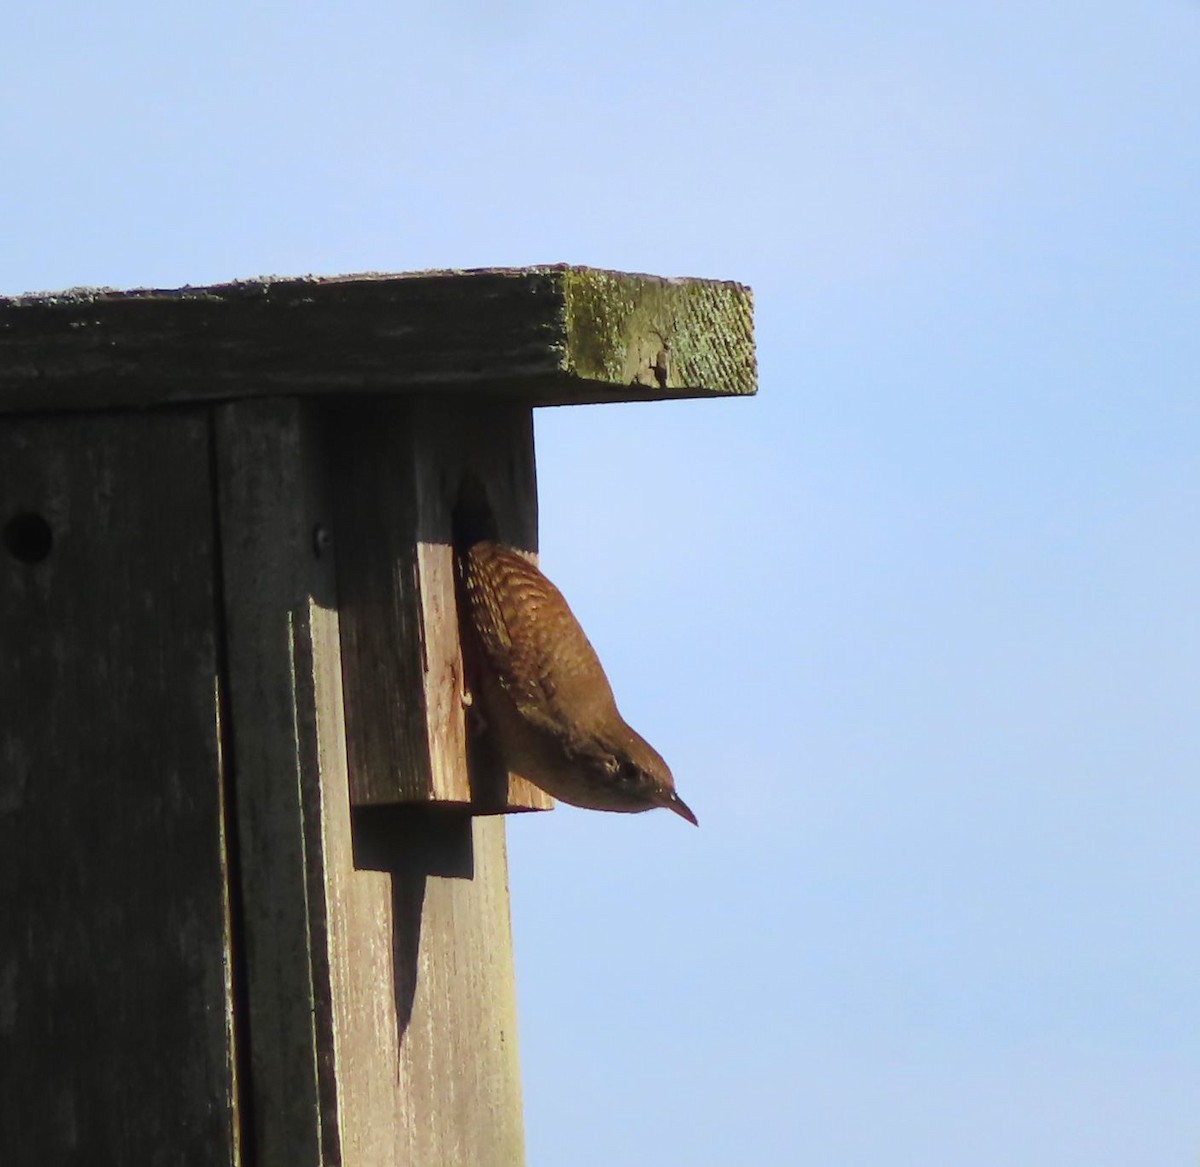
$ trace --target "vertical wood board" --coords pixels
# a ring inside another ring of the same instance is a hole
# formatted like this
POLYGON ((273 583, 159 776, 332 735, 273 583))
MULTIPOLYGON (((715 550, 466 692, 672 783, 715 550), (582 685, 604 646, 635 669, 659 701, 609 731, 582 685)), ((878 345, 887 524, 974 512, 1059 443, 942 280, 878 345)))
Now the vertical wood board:
POLYGON ((350 810, 349 799, 328 799, 326 805, 326 846, 329 859, 332 981, 336 1031, 341 1132, 347 1167, 437 1164, 441 1167, 521 1167, 525 1160, 503 816, 474 817, 443 808, 385 807, 350 810))
POLYGON ((214 409, 233 774, 238 827, 253 1114, 256 1167, 323 1167, 340 1162, 327 965, 327 926, 321 817, 323 787, 344 783, 344 765, 324 766, 318 754, 312 674, 311 605, 335 606, 333 550, 325 538, 333 523, 324 502, 323 460, 302 408, 295 399, 237 402, 214 409))
POLYGON ((468 475, 485 491, 498 538, 529 551, 536 551, 536 491, 531 408, 467 397, 444 399, 416 397, 403 402, 361 402, 330 410, 337 516, 336 537, 352 792, 356 805, 435 802, 468 805, 477 813, 550 808, 553 800, 523 779, 500 771, 483 750, 468 763, 468 734, 462 699, 464 680, 457 616, 452 518, 461 485, 468 475))
POLYGON ((202 410, 0 422, 0 982, 0 1160, 8 1167, 55 1163, 234 1164, 238 1157, 229 924, 218 719, 209 433, 202 410), (31 535, 49 532, 49 547, 31 535))

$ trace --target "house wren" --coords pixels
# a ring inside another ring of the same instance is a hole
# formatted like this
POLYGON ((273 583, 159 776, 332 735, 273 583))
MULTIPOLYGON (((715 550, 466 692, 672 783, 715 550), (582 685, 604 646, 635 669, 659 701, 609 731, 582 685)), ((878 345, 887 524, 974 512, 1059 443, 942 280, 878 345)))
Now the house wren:
POLYGON ((459 562, 465 611, 464 632, 470 639, 474 691, 503 764, 559 799, 584 808, 634 813, 664 806, 696 825, 697 818, 675 792, 672 774, 660 755, 623 720, 598 657, 560 592, 541 572, 518 553, 492 541, 480 541, 459 552, 459 562))

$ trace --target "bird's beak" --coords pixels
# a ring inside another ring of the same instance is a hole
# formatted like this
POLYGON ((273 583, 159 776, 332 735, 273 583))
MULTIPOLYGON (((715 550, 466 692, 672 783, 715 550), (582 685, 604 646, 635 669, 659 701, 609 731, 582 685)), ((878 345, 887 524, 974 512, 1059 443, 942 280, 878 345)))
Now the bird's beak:
POLYGON ((698 820, 694 814, 690 809, 673 790, 664 805, 668 808, 694 825, 698 826, 698 820))

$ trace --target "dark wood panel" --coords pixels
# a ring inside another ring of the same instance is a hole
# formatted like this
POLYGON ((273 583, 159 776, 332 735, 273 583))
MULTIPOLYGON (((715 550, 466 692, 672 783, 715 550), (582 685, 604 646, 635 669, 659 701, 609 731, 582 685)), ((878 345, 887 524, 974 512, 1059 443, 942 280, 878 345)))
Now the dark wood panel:
POLYGON ((8 1167, 57 1163, 219 1164, 237 1161, 229 931, 216 676, 214 581, 208 425, 200 411, 0 422, 0 986, 0 1160, 8 1167))

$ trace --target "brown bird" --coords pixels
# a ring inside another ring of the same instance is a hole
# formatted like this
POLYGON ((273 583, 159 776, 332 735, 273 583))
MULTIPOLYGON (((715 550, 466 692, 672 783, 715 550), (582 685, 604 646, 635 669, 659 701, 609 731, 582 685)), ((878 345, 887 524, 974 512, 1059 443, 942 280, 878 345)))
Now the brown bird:
POLYGON ((697 818, 675 792, 673 776, 661 756, 623 720, 598 657, 560 592, 541 572, 518 553, 493 541, 480 541, 458 555, 467 624, 474 641, 474 685, 490 732, 503 764, 562 801, 590 809, 633 813, 664 806, 696 825, 697 818))

